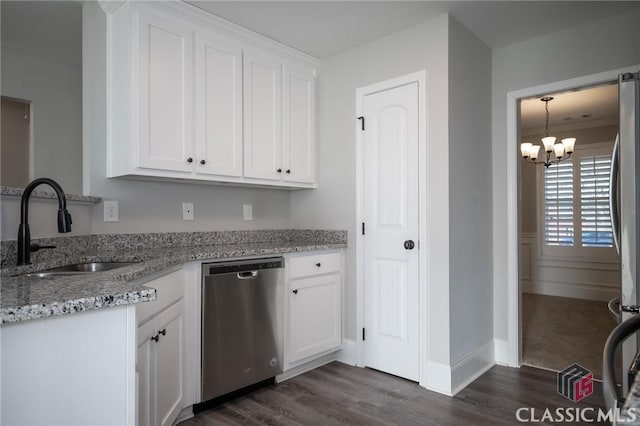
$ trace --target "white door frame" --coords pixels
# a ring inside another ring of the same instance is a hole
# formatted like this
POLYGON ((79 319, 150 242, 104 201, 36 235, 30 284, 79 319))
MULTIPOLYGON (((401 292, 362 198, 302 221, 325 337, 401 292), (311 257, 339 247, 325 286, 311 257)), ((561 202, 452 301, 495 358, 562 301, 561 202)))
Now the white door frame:
MULTIPOLYGON (((364 96, 416 82, 418 83, 418 124, 419 212, 418 252, 419 260, 419 367, 419 385, 426 387, 427 345, 428 341, 427 304, 428 299, 427 272, 427 199, 426 195, 427 173, 427 144, 426 131, 427 127, 426 100, 426 71, 422 70, 414 73, 387 80, 371 85, 356 89, 356 117, 362 116, 364 96)), ((357 355, 356 362, 359 367, 364 367, 364 347, 361 330, 364 326, 364 309, 365 305, 363 276, 364 264, 364 244, 362 240, 361 224, 364 220, 364 195, 363 134, 360 121, 354 119, 356 135, 356 223, 354 228, 356 233, 356 337, 357 355)))
POLYGON ((518 90, 507 92, 507 144, 506 148, 507 158, 507 297, 507 362, 509 367, 519 367, 521 363, 520 296, 519 279, 519 245, 518 194, 520 159, 519 148, 516 143, 519 129, 518 104, 520 99, 544 95, 550 93, 563 91, 575 88, 601 84, 617 80, 619 73, 637 72, 640 65, 636 65, 594 74, 518 90))

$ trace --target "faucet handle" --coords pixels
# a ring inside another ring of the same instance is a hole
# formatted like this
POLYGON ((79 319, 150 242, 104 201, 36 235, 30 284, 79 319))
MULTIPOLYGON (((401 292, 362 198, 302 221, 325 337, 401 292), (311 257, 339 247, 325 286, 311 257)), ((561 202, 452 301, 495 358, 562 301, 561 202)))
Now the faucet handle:
POLYGON ((54 245, 42 245, 35 243, 30 245, 30 250, 31 252, 35 252, 41 249, 52 249, 57 247, 54 245))

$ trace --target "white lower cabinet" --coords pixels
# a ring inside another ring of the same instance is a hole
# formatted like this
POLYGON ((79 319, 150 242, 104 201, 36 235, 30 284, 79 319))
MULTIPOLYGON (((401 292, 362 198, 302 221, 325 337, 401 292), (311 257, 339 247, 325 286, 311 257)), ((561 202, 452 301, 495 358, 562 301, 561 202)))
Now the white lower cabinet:
POLYGON ((184 369, 184 318, 185 314, 184 303, 184 282, 180 270, 146 284, 157 289, 158 299, 154 302, 159 309, 150 316, 140 315, 142 323, 139 322, 137 342, 138 349, 136 370, 138 379, 138 425, 172 425, 184 406, 184 392, 185 386, 184 369))
POLYGON ((180 300, 164 310, 151 320, 138 329, 138 375, 139 379, 138 398, 139 415, 138 420, 138 425, 171 425, 183 407, 183 316, 184 312, 183 299, 180 300))
POLYGON ((340 347, 342 338, 341 333, 342 324, 341 313, 342 278, 341 253, 319 253, 314 254, 292 257, 287 260, 287 280, 288 300, 286 340, 286 361, 288 366, 324 354, 340 347))

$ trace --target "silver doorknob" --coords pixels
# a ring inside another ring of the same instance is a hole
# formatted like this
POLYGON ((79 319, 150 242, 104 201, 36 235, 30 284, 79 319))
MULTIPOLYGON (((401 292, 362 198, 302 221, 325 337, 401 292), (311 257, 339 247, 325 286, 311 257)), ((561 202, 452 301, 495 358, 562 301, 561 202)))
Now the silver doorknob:
POLYGON ((404 248, 408 250, 412 250, 415 246, 415 244, 413 240, 406 240, 404 243, 404 248))

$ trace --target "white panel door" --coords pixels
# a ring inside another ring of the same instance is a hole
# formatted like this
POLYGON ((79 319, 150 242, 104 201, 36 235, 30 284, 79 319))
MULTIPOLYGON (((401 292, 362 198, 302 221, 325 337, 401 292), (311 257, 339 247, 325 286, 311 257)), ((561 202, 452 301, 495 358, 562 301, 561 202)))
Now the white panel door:
POLYGON ((283 171, 282 158, 282 131, 281 114, 282 110, 281 99, 282 75, 281 66, 277 58, 252 52, 244 52, 244 173, 245 177, 275 180, 281 180, 283 171))
POLYGON ((419 283, 418 248, 419 223, 418 210, 418 86, 416 82, 364 96, 363 101, 363 115, 365 119, 364 144, 364 219, 365 223, 364 252, 365 330, 364 353, 365 365, 405 378, 417 381, 419 377, 418 293, 419 283), (410 249, 410 241, 415 245, 410 249))
POLYGON ((316 179, 315 97, 315 75, 314 70, 288 65, 284 65, 283 73, 283 180, 291 182, 314 183, 316 179))
POLYGON ((289 314, 288 325, 289 329, 288 340, 287 362, 292 363, 317 354, 330 349, 339 347, 341 343, 341 279, 339 273, 324 275, 292 280, 289 285, 289 314))
POLYGON ((194 159, 198 173, 241 177, 242 173, 242 51, 239 45, 216 34, 202 31, 196 35, 196 80, 197 152, 194 159))
POLYGON ((137 167, 176 171, 192 172, 194 165, 187 160, 193 157, 192 123, 193 111, 192 61, 193 57, 192 47, 193 31, 185 24, 168 16, 148 11, 140 11, 138 47, 139 61, 139 92, 138 105, 139 119, 137 161, 137 167))
POLYGON ((158 339, 155 348, 156 398, 156 425, 171 426, 181 410, 184 397, 183 356, 183 320, 184 314, 183 299, 172 305, 158 315, 154 320, 158 339))

